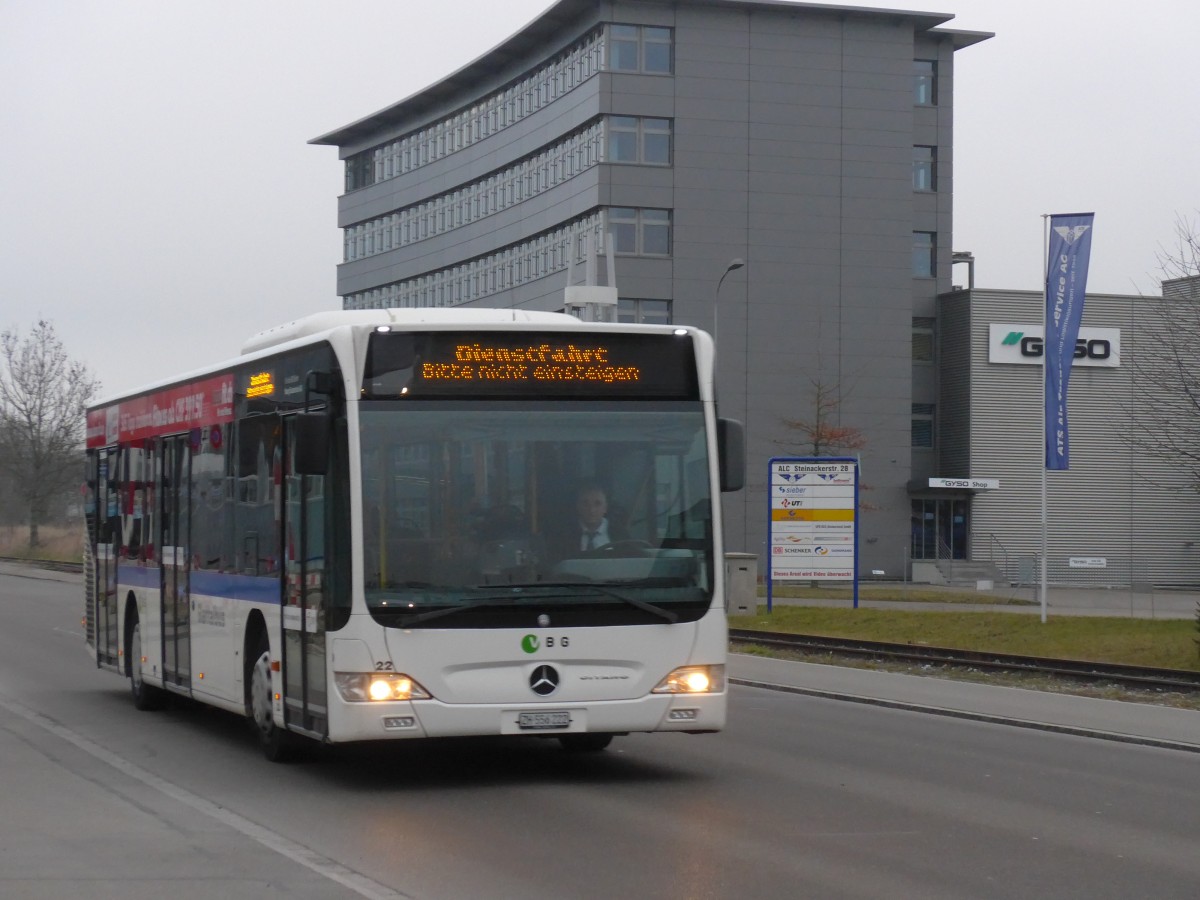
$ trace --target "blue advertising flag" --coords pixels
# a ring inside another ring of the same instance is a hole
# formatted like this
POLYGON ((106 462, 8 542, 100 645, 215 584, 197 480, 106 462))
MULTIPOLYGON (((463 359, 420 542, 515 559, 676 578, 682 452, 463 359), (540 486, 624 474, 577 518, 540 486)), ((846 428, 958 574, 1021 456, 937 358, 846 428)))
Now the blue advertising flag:
POLYGON ((1045 300, 1044 364, 1046 469, 1069 470, 1069 444, 1066 401, 1070 372, 1083 311, 1092 235, 1093 213, 1051 216, 1045 300))

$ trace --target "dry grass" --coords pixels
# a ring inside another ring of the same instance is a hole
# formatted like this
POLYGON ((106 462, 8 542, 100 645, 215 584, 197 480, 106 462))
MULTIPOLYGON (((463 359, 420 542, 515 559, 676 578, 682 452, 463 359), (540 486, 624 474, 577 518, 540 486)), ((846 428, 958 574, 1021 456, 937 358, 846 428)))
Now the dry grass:
POLYGON ((70 562, 81 562, 83 549, 84 529, 82 522, 70 525, 43 525, 39 527, 39 546, 31 550, 28 546, 29 532, 28 526, 0 526, 0 556, 31 559, 41 559, 70 562))

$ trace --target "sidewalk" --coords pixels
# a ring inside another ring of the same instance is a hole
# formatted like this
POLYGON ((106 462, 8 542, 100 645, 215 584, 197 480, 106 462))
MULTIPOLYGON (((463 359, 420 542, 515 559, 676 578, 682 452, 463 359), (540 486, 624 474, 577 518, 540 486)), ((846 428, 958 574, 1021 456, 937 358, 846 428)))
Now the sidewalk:
MULTIPOLYGON (((1200 592, 1171 590, 1135 591, 1124 588, 1086 588, 1050 586, 1047 591, 1047 614, 1170 619, 1194 619, 1200 602, 1200 592)), ((860 585, 859 607, 898 610, 930 611, 935 610, 1004 612, 1040 615, 1041 609, 1037 587, 1005 587, 973 592, 968 588, 944 588, 927 585, 883 585, 873 582, 868 586, 876 590, 883 586, 902 596, 907 591, 924 593, 944 591, 958 595, 977 593, 982 601, 978 604, 966 602, 941 603, 937 602, 871 599, 865 585, 860 585)), ((851 607, 851 599, 816 599, 776 597, 771 598, 773 605, 787 605, 833 607, 851 607)), ((764 592, 757 600, 762 607, 767 603, 764 592)))
POLYGON ((727 659, 731 683, 976 720, 1200 753, 1200 712, 1131 702, 1107 700, 901 674, 733 654, 727 659))
MULTIPOLYGON (((1124 701, 1115 701, 909 675, 730 654, 729 671, 733 683, 1039 729, 1200 752, 1200 712, 1124 701)), ((1200 592, 1174 591, 1139 592, 1121 589, 1051 587, 1047 591, 1047 615, 1100 616, 1173 619, 1195 618, 1200 592)), ((860 593, 859 608, 924 611, 982 611, 1034 615, 1042 613, 1036 589, 1026 587, 977 592, 992 601, 978 604, 871 599, 860 593)), ((850 599, 798 599, 774 597, 773 604, 850 608, 850 599)), ((946 590, 962 595, 964 590, 915 585, 907 588, 915 592, 946 590)), ((761 596, 758 603, 765 608, 766 598, 761 596)), ((895 585, 901 594, 906 586, 895 585)))
POLYGON ((0 575, 59 581, 72 584, 78 586, 77 593, 82 603, 82 575, 76 572, 61 571, 50 569, 46 569, 20 562, 12 561, 0 561, 0 575))

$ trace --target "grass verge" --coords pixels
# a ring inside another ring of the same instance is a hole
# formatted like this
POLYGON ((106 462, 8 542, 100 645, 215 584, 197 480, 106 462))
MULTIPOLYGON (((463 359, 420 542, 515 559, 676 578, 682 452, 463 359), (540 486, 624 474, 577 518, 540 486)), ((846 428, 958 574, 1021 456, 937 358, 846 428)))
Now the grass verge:
POLYGON ((84 530, 82 523, 73 525, 42 525, 39 529, 39 545, 32 550, 28 547, 29 531, 28 526, 0 526, 0 556, 24 559, 39 559, 77 563, 82 561, 82 554, 84 530))
MULTIPOLYGON (((987 591, 966 591, 934 586, 892 583, 887 584, 860 585, 859 598, 877 601, 908 602, 922 602, 946 604, 1002 605, 1032 606, 1038 603, 1030 597, 1031 589, 1002 587, 987 591)), ((829 599, 850 601, 853 596, 852 589, 844 587, 813 587, 790 584, 782 584, 773 586, 773 597, 783 599, 829 599)), ((759 586, 759 597, 765 597, 765 587, 759 586)))
POLYGON ((762 606, 756 616, 730 616, 731 628, 806 634, 1012 654, 1200 671, 1200 657, 1195 640, 1196 626, 1191 621, 1072 616, 1053 617, 1043 624, 1038 617, 999 612, 914 611, 786 606, 778 606, 768 615, 762 606))

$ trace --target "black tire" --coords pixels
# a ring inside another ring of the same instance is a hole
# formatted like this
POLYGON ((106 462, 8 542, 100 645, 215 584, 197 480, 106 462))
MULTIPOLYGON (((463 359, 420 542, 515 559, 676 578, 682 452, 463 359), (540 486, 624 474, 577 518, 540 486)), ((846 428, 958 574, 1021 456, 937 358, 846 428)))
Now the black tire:
POLYGON ((166 692, 159 688, 145 684, 142 674, 142 659, 140 633, 140 624, 135 616, 130 632, 130 636, 127 648, 127 663, 129 671, 131 694, 135 708, 141 711, 150 711, 159 709, 165 704, 166 692))
POLYGON ((558 740, 565 751, 572 753, 590 753, 602 751, 608 747, 613 739, 614 735, 606 733, 577 733, 558 736, 558 740))
POLYGON ((292 756, 293 742, 290 734, 276 725, 273 718, 273 696, 271 680, 269 645, 265 635, 261 635, 255 650, 247 661, 247 690, 246 713, 263 753, 270 762, 283 762, 292 756))

